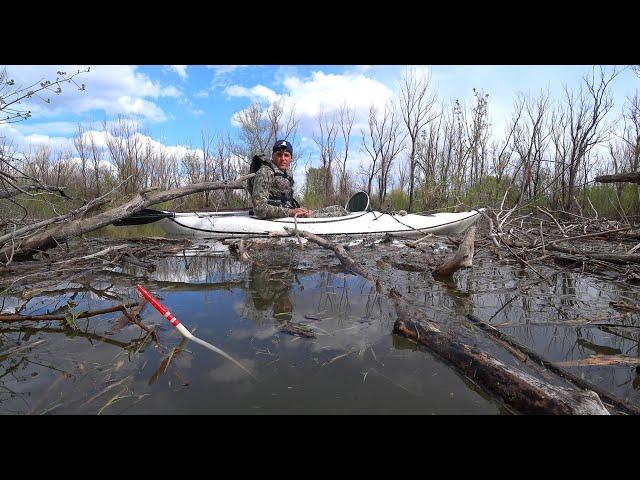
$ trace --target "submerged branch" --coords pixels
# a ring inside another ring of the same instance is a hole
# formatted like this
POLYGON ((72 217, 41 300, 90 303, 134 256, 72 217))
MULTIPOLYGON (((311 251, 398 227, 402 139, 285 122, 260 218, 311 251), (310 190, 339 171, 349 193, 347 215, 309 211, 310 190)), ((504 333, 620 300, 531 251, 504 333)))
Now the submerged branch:
MULTIPOLYGON (((65 320, 69 314, 63 315, 54 314, 42 315, 26 315, 4 314, 0 314, 0 322, 8 323, 26 321, 44 321, 65 320)), ((118 311, 124 311, 128 308, 138 305, 138 301, 134 303, 129 303, 116 306, 93 311, 83 311, 77 314, 73 314, 75 319, 92 317, 108 313, 112 313, 118 311)))
POLYGON ((433 277, 439 277, 449 276, 451 275, 461 268, 467 267, 471 267, 473 264, 474 246, 476 227, 471 227, 466 234, 461 243, 458 251, 456 255, 439 266, 433 271, 433 277))

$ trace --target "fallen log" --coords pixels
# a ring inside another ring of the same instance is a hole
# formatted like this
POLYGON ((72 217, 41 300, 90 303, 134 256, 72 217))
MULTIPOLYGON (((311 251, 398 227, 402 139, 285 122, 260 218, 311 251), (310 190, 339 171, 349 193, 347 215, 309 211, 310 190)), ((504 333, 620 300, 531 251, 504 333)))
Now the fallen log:
POLYGON ((561 368, 561 366, 568 366, 563 362, 558 362, 554 363, 550 362, 525 346, 515 341, 511 337, 495 328, 495 327, 483 321, 471 314, 467 314, 466 318, 481 329, 498 339, 506 343, 511 347, 523 353, 527 358, 552 372, 569 381, 580 388, 590 390, 598 394, 603 401, 629 414, 640 415, 640 408, 636 407, 621 399, 584 380, 561 368))
MULTIPOLYGON (((636 366, 640 365, 640 357, 631 357, 623 355, 593 355, 589 357, 582 359, 559 362, 556 364, 565 367, 588 366, 612 366, 627 365, 636 366)), ((640 414, 637 410, 635 413, 640 414)))
POLYGON ((600 237, 604 236, 608 234, 622 232, 632 229, 631 225, 626 227, 611 230, 607 230, 599 232, 595 232, 572 237, 562 238, 554 240, 548 242, 548 246, 549 245, 557 243, 592 237, 600 237))
POLYGON ((601 183, 612 183, 619 182, 636 183, 640 183, 640 172, 628 172, 630 173, 625 173, 606 175, 595 176, 595 181, 601 183))
MULTIPOLYGON (((501 399, 508 406, 517 412, 529 414, 609 414, 596 393, 590 390, 578 390, 550 385, 531 376, 455 339, 451 333, 442 333, 434 323, 424 319, 423 313, 412 307, 396 289, 387 287, 377 276, 372 274, 348 256, 343 247, 311 233, 302 231, 299 235, 325 248, 332 250, 347 269, 373 282, 378 292, 384 291, 393 303, 398 318, 394 324, 394 333, 408 337, 425 346, 431 351, 452 365, 484 390, 501 399)), ((291 236, 295 234, 293 230, 285 227, 286 232, 291 236)), ((284 236, 282 233, 271 236, 284 236)))
POLYGON ((250 173, 231 182, 205 182, 163 191, 150 191, 150 189, 137 193, 132 199, 116 207, 87 218, 72 220, 53 227, 43 232, 35 234, 23 240, 16 246, 6 246, 0 252, 0 258, 7 260, 13 255, 14 260, 21 260, 30 258, 38 252, 45 251, 58 245, 73 237, 101 228, 128 217, 135 213, 155 204, 178 198, 195 193, 223 189, 242 189, 246 187, 244 181, 255 175, 250 173))
POLYGON ((640 255, 636 254, 622 254, 602 253, 592 252, 570 248, 560 247, 556 245, 547 245, 547 250, 550 250, 584 257, 607 262, 619 264, 634 263, 640 263, 640 255))
POLYGON ((279 328, 280 333, 286 333, 294 336, 312 338, 316 338, 315 333, 306 325, 292 322, 288 322, 280 327, 279 328))
POLYGON ((27 225, 8 234, 0 236, 0 245, 2 245, 11 239, 54 223, 59 223, 64 221, 69 218, 80 215, 85 214, 92 209, 96 208, 109 202, 108 199, 100 197, 91 201, 85 205, 77 209, 60 216, 27 225))
MULTIPOLYGON (((46 315, 26 315, 4 314, 0 314, 0 322, 8 323, 26 321, 42 321, 65 320, 67 315, 52 314, 46 315)), ((92 311, 83 311, 74 316, 77 319, 90 317, 118 311, 124 311, 128 308, 138 305, 138 301, 133 303, 129 303, 92 311)))
POLYGON ((12 189, 8 189, 0 192, 0 199, 12 198, 13 197, 22 194, 30 194, 27 192, 41 191, 54 192, 59 194, 66 199, 71 199, 61 188, 41 184, 39 185, 23 185, 15 186, 18 188, 12 189))
MULTIPOLYGON (((592 259, 607 262, 619 264, 636 263, 640 263, 640 254, 624 254, 602 253, 581 250, 574 248, 561 247, 557 245, 547 244, 545 245, 546 250, 559 252, 582 257, 588 259, 592 259)), ((510 240, 502 236, 501 239, 505 245, 510 246, 524 248, 536 248, 537 246, 532 244, 528 244, 520 241, 510 240)))
POLYGON ((640 306, 638 305, 633 305, 622 302, 609 302, 609 305, 614 308, 623 310, 627 311, 631 311, 640 312, 640 306))
POLYGON ((453 257, 434 269, 432 273, 433 277, 443 277, 451 275, 461 268, 466 267, 471 267, 473 263, 474 246, 476 227, 472 226, 467 232, 460 245, 457 254, 453 257))
POLYGON ((467 377, 504 401, 506 405, 521 413, 534 414, 589 414, 609 414, 596 393, 588 390, 578 390, 554 386, 539 380, 524 372, 503 363, 474 348, 468 346, 435 329, 433 324, 426 328, 420 323, 410 320, 407 315, 399 312, 399 316, 394 325, 394 332, 412 339, 450 362, 467 377))
MULTIPOLYGON (((140 339, 123 342, 112 339, 101 334, 93 333, 80 330, 73 332, 73 337, 80 337, 88 339, 89 341, 94 340, 102 342, 125 349, 129 349, 138 346, 140 343, 140 339)), ((17 328, 0 328, 0 334, 7 333, 22 333, 32 335, 39 333, 60 333, 69 336, 70 334, 68 329, 62 328, 53 328, 47 327, 43 328, 25 327, 21 327, 17 328)))

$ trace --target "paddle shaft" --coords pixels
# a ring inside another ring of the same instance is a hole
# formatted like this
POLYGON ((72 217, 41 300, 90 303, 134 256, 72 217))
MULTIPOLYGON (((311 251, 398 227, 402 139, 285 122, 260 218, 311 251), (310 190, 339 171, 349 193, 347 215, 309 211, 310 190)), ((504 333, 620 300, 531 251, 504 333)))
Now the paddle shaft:
POLYGON ((253 374, 239 362, 217 347, 195 336, 185 328, 177 318, 165 307, 147 290, 141 285, 137 283, 136 287, 142 296, 164 317, 185 337, 217 353, 231 361, 250 375, 255 378, 253 374))

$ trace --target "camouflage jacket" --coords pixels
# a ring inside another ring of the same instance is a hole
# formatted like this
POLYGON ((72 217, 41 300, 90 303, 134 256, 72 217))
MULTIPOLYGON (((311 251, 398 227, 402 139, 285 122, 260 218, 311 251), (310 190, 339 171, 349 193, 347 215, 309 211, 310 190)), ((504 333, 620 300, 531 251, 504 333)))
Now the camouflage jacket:
MULTIPOLYGON (((278 172, 278 167, 271 163, 273 169, 264 164, 258 171, 253 179, 251 196, 253 205, 254 213, 259 219, 280 218, 291 216, 290 209, 295 208, 294 204, 289 200, 293 198, 293 187, 292 183, 284 177, 275 175, 274 170, 278 172), (283 198, 282 202, 274 198, 283 198)), ((292 177, 290 170, 286 170, 286 174, 292 177)))

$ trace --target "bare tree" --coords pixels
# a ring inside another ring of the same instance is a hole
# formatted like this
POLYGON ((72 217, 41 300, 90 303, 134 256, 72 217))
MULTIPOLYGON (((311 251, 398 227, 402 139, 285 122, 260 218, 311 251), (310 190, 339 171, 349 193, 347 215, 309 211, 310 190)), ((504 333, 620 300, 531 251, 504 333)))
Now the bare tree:
POLYGON ((299 119, 295 115, 295 103, 292 103, 288 110, 287 108, 286 110, 283 99, 278 99, 270 104, 266 112, 270 127, 270 132, 272 135, 272 142, 278 139, 286 139, 293 144, 295 140, 299 123, 299 119))
POLYGON ((514 151, 513 142, 513 137, 519 129, 522 121, 524 103, 519 95, 514 102, 514 111, 510 122, 507 127, 508 132, 506 139, 496 142, 494 148, 495 153, 492 157, 492 170, 496 177, 497 183, 500 184, 509 168, 514 151))
POLYGON ((430 82, 430 76, 426 77, 419 77, 414 70, 406 70, 401 81, 400 94, 400 107, 403 121, 408 133, 410 142, 409 163, 409 202, 408 211, 412 212, 415 183, 415 174, 418 161, 416 154, 417 145, 419 138, 419 134, 427 124, 435 118, 431 111, 435 102, 435 94, 428 95, 428 90, 430 82))
POLYGON ((520 199, 533 198, 538 195, 543 162, 543 156, 547 148, 547 141, 552 132, 548 127, 548 114, 549 92, 542 92, 538 98, 534 99, 529 96, 520 95, 516 101, 516 109, 517 121, 522 117, 518 114, 527 113, 522 121, 514 123, 513 150, 519 155, 520 165, 516 168, 521 171, 520 199))
MULTIPOLYGON (((637 93, 632 97, 627 97, 622 114, 622 128, 608 144, 608 152, 613 168, 614 174, 637 172, 640 168, 640 98, 637 93)), ((617 182, 615 187, 618 193, 618 196, 622 195, 624 185, 617 182)))
POLYGON ((335 115, 329 116, 321 109, 316 117, 316 121, 319 129, 319 133, 313 132, 312 137, 318 148, 321 162, 324 173, 322 190, 324 203, 329 202, 333 194, 333 185, 332 168, 334 159, 336 156, 336 140, 338 132, 338 123, 335 115))
POLYGON ((202 162, 200 159, 198 152, 192 149, 188 149, 186 154, 181 158, 181 163, 184 174, 188 183, 191 184, 198 183, 202 182, 203 175, 202 170, 202 162))
POLYGON ((23 101, 35 97, 46 103, 51 103, 51 97, 42 95, 59 95, 62 91, 62 83, 72 83, 81 91, 85 90, 85 85, 77 83, 74 78, 80 74, 89 72, 90 68, 83 70, 79 70, 75 73, 71 74, 61 71, 57 71, 57 75, 54 81, 43 79, 25 87, 17 86, 14 79, 9 79, 6 67, 0 70, 0 123, 13 123, 25 120, 33 115, 30 111, 20 107, 23 101))
POLYGON ((339 160, 338 165, 339 170, 338 193, 341 203, 345 203, 346 199, 350 193, 350 188, 349 173, 347 169, 347 162, 349 153, 350 139, 352 129, 355 115, 355 110, 347 107, 346 103, 343 103, 340 107, 337 114, 341 135, 343 149, 342 154, 339 160))
POLYGON ((78 132, 73 138, 73 142, 80 159, 80 165, 82 177, 82 186, 83 196, 86 200, 87 196, 87 163, 89 155, 89 146, 85 143, 84 133, 86 129, 81 126, 83 125, 78 125, 78 132))
POLYGON ((437 114, 437 122, 429 122, 420 133, 416 146, 415 156, 416 162, 422 173, 423 181, 422 197, 423 203, 423 208, 428 209, 433 199, 444 192, 447 187, 447 183, 442 181, 447 175, 449 160, 448 156, 445 164, 445 156, 446 146, 442 141, 442 130, 443 120, 447 125, 447 117, 444 111, 444 106, 442 106, 437 114))
POLYGON ((369 110, 368 125, 368 139, 364 131, 361 131, 362 145, 363 149, 369 154, 372 163, 367 167, 363 167, 363 174, 365 175, 367 188, 367 194, 371 197, 373 180, 380 169, 381 148, 379 139, 384 131, 384 124, 380 126, 376 117, 377 113, 375 106, 371 106, 369 110))
POLYGON ((625 169, 636 172, 640 169, 640 98, 637 93, 631 98, 627 98, 626 107, 623 114, 624 122, 624 127, 622 139, 626 148, 625 169))
MULTIPOLYGON (((211 133, 209 131, 201 130, 201 135, 203 162, 203 176, 201 181, 208 182, 213 181, 214 175, 211 154, 211 147, 213 140, 211 133)), ((211 192, 209 191, 204 191, 205 202, 205 206, 209 208, 210 202, 209 198, 211 192)))
POLYGON ((285 112, 283 100, 277 100, 265 108, 260 102, 254 102, 246 109, 238 113, 237 120, 240 125, 240 143, 235 145, 236 153, 248 159, 254 154, 269 152, 268 149, 277 137, 287 139, 293 143, 291 139, 295 138, 298 124, 294 111, 295 105, 285 112))
POLYGON ((468 145, 468 153, 465 153, 465 159, 468 154, 471 165, 469 173, 469 181, 468 185, 472 186, 480 181, 480 180, 486 173, 486 147, 490 132, 489 127, 490 127, 488 115, 488 94, 478 91, 474 88, 473 90, 475 101, 472 111, 471 121, 466 124, 466 141, 468 145))
POLYGON ((269 122, 263 114, 264 110, 263 106, 258 102, 254 102, 246 109, 238 113, 237 118, 240 128, 240 143, 236 145, 237 153, 245 158, 251 158, 252 155, 267 152, 268 147, 274 136, 269 122))
POLYGON ((92 132, 88 132, 89 139, 88 139, 91 151, 91 156, 93 164, 93 170, 95 182, 96 197, 101 197, 101 182, 102 184, 100 173, 102 169, 102 164, 104 160, 104 153, 103 149, 99 148, 96 142, 92 132))
POLYGON ((127 193, 132 193, 147 186, 149 165, 152 149, 149 141, 144 139, 141 131, 135 123, 125 117, 120 116, 110 127, 107 122, 103 122, 107 147, 113 163, 116 167, 119 181, 123 183, 122 189, 127 193))
POLYGON ((367 192, 370 196, 373 179, 377 177, 378 183, 378 199, 381 207, 385 200, 389 179, 389 175, 393 161, 403 148, 403 143, 406 133, 402 135, 400 131, 400 120, 392 104, 386 104, 380 120, 377 115, 377 109, 372 106, 369 113, 369 124, 368 137, 363 133, 363 146, 371 158, 371 163, 367 171, 367 192))
POLYGON ((583 180, 587 182, 588 162, 588 157, 593 147, 607 140, 611 132, 612 125, 603 121, 614 105, 609 91, 609 85, 619 72, 614 69, 611 73, 607 73, 603 67, 599 67, 598 74, 594 66, 591 76, 585 76, 577 94, 571 91, 565 85, 565 106, 560 108, 555 114, 555 119, 552 137, 560 170, 562 200, 565 210, 571 211, 574 200, 575 191, 580 173, 584 173, 583 180))

